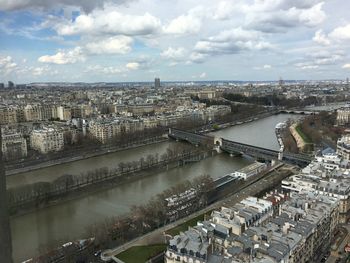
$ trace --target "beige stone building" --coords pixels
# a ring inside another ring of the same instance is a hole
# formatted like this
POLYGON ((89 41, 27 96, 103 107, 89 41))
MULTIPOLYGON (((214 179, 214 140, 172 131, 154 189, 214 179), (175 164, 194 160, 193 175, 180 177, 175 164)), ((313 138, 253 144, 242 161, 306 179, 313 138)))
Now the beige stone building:
POLYGON ((68 121, 66 120, 71 120, 72 116, 71 112, 71 108, 70 107, 62 106, 58 106, 57 109, 57 117, 61 120, 68 121))
POLYGON ((10 124, 17 123, 17 108, 15 107, 10 106, 0 107, 0 124, 10 124))
POLYGON ((6 134, 2 134, 2 148, 3 156, 5 160, 14 160, 23 158, 27 156, 27 144, 25 139, 22 135, 18 133, 14 133, 8 134, 4 133, 6 134))
POLYGON ((350 107, 345 107, 347 108, 342 108, 337 110, 337 124, 342 126, 350 123, 350 107))
POLYGON ((105 143, 111 140, 116 136, 125 133, 131 133, 136 131, 140 131, 144 129, 144 125, 142 120, 136 119, 103 119, 99 120, 94 120, 89 123, 89 132, 93 138, 95 138, 102 143, 105 143))
POLYGON ((49 152, 58 151, 62 150, 64 147, 64 139, 63 132, 59 130, 52 128, 42 128, 44 129, 36 130, 32 131, 32 132, 30 136, 30 143, 32 148, 39 151, 41 153, 45 154, 49 152))
POLYGON ((344 159, 350 161, 350 135, 346 135, 337 140, 337 154, 343 158, 344 159))
POLYGON ((41 120, 40 117, 40 107, 39 109, 38 105, 33 105, 29 104, 25 106, 24 111, 25 120, 28 121, 37 121, 41 120))

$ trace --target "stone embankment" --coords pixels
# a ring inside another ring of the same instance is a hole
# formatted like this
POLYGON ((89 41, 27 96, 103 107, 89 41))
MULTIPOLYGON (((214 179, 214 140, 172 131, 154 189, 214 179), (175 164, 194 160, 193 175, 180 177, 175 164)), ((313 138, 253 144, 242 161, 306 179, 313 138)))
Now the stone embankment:
POLYGON ((291 125, 290 128, 289 127, 291 133, 297 144, 298 149, 301 151, 303 151, 305 148, 306 147, 306 143, 302 137, 299 133, 296 128, 298 125, 298 123, 295 123, 291 125))

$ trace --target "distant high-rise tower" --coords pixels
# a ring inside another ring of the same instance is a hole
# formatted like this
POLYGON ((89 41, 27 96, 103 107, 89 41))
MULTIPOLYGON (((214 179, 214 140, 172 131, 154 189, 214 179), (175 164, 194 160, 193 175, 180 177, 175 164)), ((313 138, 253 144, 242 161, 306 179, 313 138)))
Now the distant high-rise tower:
POLYGON ((0 83, 0 89, 4 89, 5 86, 4 83, 0 83))
POLYGON ((157 89, 161 87, 160 82, 160 78, 155 78, 155 82, 154 85, 155 89, 157 89))
POLYGON ((283 77, 280 77, 279 81, 279 85, 281 88, 284 84, 284 82, 282 78, 283 77))
MULTIPOLYGON (((0 258, 2 263, 12 263, 12 247, 11 232, 9 218, 8 208, 7 203, 6 182, 5 169, 4 162, 2 156, 2 152, 0 149, 0 258)), ((1 127, 0 129, 0 145, 2 145, 1 127)))
POLYGON ((349 79, 347 76, 346 83, 346 88, 349 89, 350 89, 350 86, 349 79))
POLYGON ((8 88, 14 88, 14 83, 12 81, 8 81, 8 88))

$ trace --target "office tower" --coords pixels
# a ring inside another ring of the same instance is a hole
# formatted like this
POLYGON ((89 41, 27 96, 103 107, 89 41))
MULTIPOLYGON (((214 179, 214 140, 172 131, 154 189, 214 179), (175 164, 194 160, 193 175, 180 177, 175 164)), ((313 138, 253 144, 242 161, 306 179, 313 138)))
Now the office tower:
POLYGON ((155 89, 157 89, 161 87, 160 82, 160 78, 155 78, 155 84, 154 85, 155 89))
POLYGON ((14 88, 15 85, 14 84, 12 81, 8 81, 8 88, 14 88))

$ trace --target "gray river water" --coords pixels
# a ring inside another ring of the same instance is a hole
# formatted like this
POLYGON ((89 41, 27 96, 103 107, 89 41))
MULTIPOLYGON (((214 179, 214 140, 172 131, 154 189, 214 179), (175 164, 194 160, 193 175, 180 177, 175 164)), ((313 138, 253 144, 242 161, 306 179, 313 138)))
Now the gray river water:
MULTIPOLYGON (((128 212, 132 205, 145 203, 153 196, 185 180, 190 180, 202 174, 208 174, 214 179, 239 169, 249 164, 252 161, 241 157, 231 157, 224 153, 202 161, 167 171, 162 171, 135 181, 118 186, 108 190, 97 192, 81 198, 69 201, 20 216, 12 218, 11 223, 14 257, 15 262, 20 262, 35 255, 39 249, 48 246, 57 246, 69 240, 79 239, 85 232, 87 227, 95 222, 101 221, 108 217, 119 215, 128 212)), ((88 159, 64 164, 15 175, 8 176, 8 187, 12 187, 40 181, 51 181, 65 173, 76 174, 101 167, 117 167, 119 163, 138 159, 149 154, 162 153, 170 146, 176 142, 171 141, 109 154, 88 159)), ((274 130, 275 125, 290 118, 300 118, 296 115, 280 114, 252 122, 228 128, 214 133, 216 135, 228 139, 262 147, 273 149, 279 149, 274 130)))

